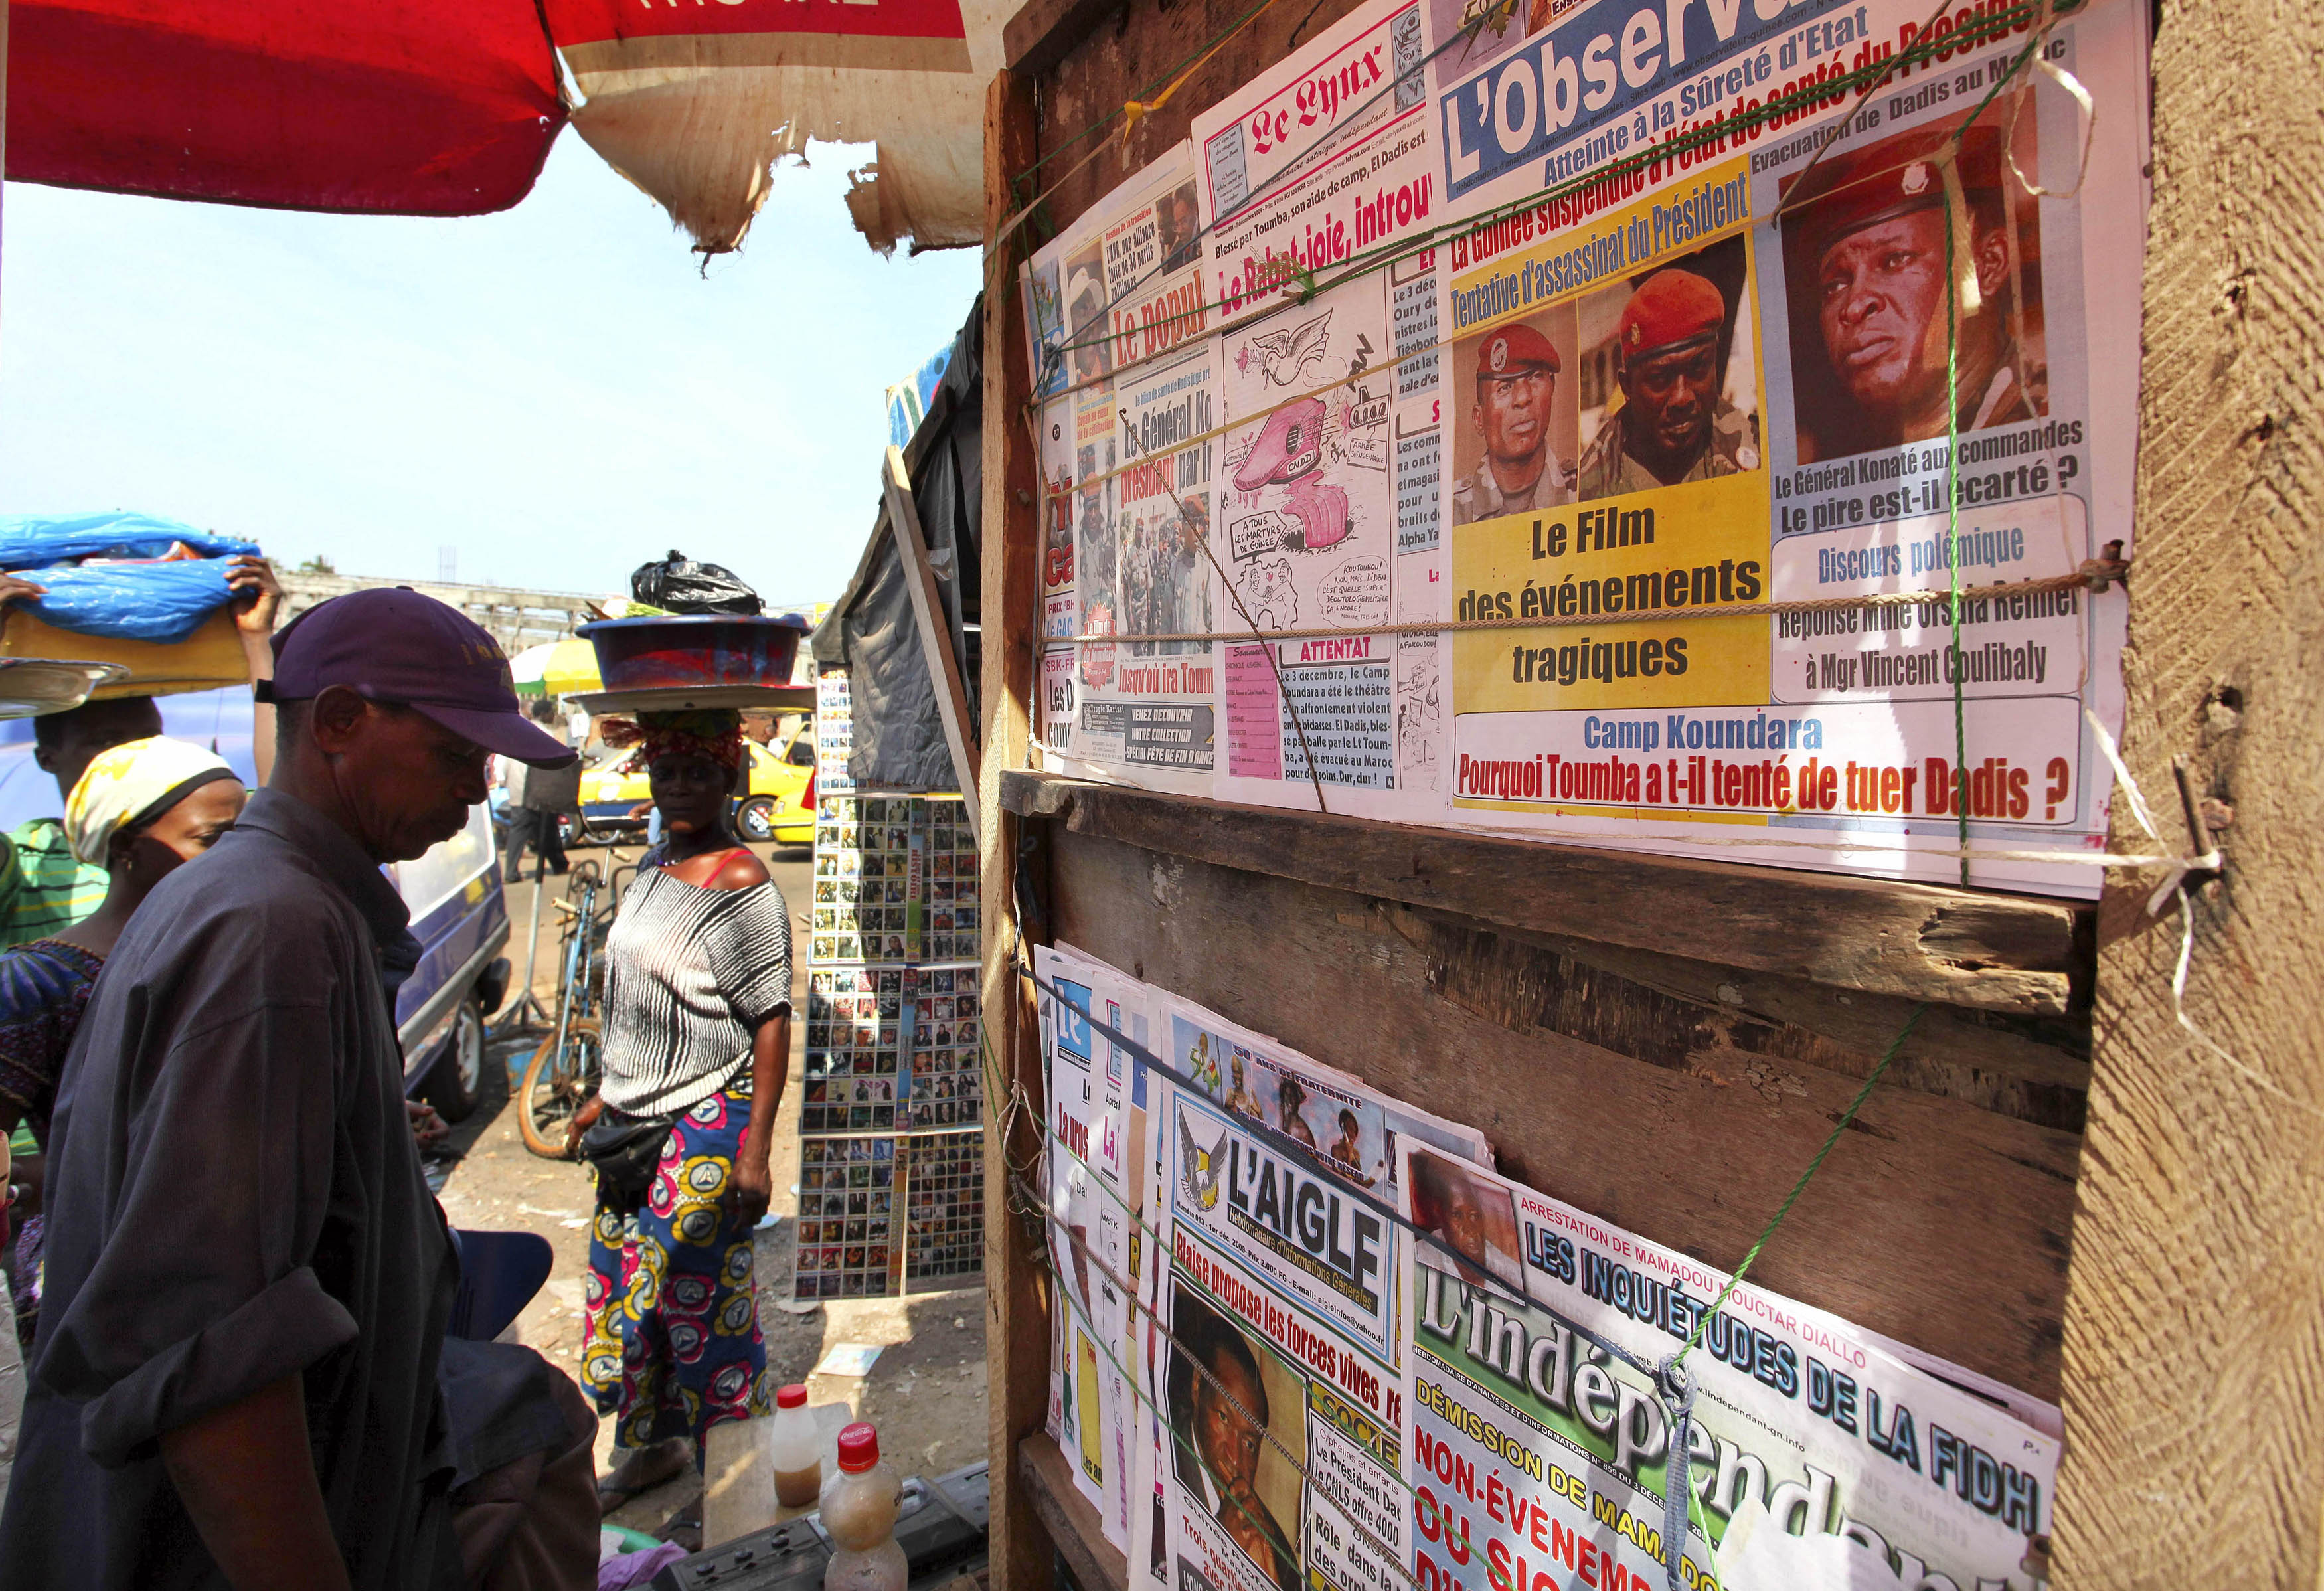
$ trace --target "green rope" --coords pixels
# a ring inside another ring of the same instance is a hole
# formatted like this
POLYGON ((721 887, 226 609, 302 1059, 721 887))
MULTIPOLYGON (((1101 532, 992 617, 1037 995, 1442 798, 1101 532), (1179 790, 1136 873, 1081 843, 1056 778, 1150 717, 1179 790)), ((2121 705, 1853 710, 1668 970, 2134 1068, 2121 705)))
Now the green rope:
POLYGON ((1949 563, 1956 742, 1954 800, 1960 853, 1960 877, 1965 888, 1970 882, 1969 800, 1970 784, 1966 749, 1964 660, 1962 649, 1962 588, 1960 551, 1958 543, 1960 504, 1958 452, 1960 440, 1958 313, 1959 281, 1957 267, 1953 194, 1958 190, 1958 179, 1950 164, 1947 169, 1945 262, 1947 282, 1947 439, 1946 489, 1948 515, 1947 556, 1949 563))
POLYGON ((1790 1191, 1710 1306, 1697 1313, 1694 1329, 1673 1364, 1674 1369, 1683 1367, 1687 1356, 1698 1346, 1709 1323, 1742 1281, 1765 1246, 1795 1205, 1872 1090, 1895 1059, 1927 1006, 1925 1002, 1915 1007, 1790 1191))

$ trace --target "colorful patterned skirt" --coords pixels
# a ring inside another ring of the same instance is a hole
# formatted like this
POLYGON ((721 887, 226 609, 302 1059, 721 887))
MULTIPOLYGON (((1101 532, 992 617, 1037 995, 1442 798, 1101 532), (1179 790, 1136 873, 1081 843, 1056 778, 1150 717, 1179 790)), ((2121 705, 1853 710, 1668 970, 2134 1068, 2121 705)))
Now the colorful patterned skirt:
POLYGON ((678 1435, 694 1438, 700 1466, 706 1430, 717 1423, 772 1412, 772 1389, 755 1304, 752 1230, 726 1203, 726 1193, 753 1102, 747 1069, 730 1087, 680 1115, 670 1134, 642 1208, 625 1214, 601 1189, 591 1238, 581 1378, 601 1413, 617 1416, 616 1442, 632 1449, 678 1435))

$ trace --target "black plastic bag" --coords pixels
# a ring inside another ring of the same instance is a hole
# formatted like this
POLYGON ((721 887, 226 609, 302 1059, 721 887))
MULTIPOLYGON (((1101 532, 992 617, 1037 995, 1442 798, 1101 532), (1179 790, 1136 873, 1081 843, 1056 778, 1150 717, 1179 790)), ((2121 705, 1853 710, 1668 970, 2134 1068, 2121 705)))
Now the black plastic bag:
POLYGON ((678 615, 718 614, 753 615, 762 613, 763 604, 756 592, 725 568, 713 563, 696 562, 673 549, 665 559, 642 565, 632 574, 632 595, 636 600, 678 615))

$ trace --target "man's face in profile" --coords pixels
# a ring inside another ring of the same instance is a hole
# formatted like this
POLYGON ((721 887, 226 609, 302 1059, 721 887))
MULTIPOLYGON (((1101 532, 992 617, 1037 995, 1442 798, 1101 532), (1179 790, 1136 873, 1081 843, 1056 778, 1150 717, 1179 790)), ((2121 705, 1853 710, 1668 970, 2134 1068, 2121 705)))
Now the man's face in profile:
MULTIPOLYGON (((1263 1436, 1260 1428, 1245 1420, 1207 1378, 1197 1375, 1194 1394, 1194 1436, 1199 1453, 1218 1485, 1228 1492, 1249 1492, 1255 1476, 1263 1436)), ((1232 1357, 1222 1354, 1212 1369, 1236 1402, 1263 1419, 1266 1403, 1264 1392, 1232 1357)))
POLYGON ((1505 375, 1480 376, 1472 420, 1484 439, 1487 453, 1497 461, 1512 466, 1538 461, 1545 446, 1545 434, 1555 386, 1554 375, 1536 365, 1505 375))
POLYGON ((1176 242, 1183 245, 1194 238, 1199 227, 1194 202, 1189 195, 1182 192, 1174 198, 1173 209, 1176 242))
POLYGON ((1680 468, 1689 467, 1708 448, 1718 389, 1717 339, 1711 337, 1692 346, 1661 351, 1626 365, 1620 379, 1627 401, 1638 414, 1638 424, 1628 433, 1628 441, 1646 461, 1680 468))
POLYGON ((1886 411, 1903 407, 1923 398, 1929 382, 1943 380, 1942 357, 1931 358, 1931 349, 1941 350, 1946 282, 1944 209, 1931 207, 1849 233, 1827 248, 1818 268, 1821 329, 1833 370, 1850 396, 1864 406, 1886 411))

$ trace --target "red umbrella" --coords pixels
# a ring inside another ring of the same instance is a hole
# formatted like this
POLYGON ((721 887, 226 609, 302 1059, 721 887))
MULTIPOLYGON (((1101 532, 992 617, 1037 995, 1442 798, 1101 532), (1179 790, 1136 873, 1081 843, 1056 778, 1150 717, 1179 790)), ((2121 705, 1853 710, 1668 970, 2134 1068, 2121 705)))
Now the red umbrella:
POLYGON ((7 177, 63 186, 312 210, 462 217, 504 209, 528 192, 565 117, 553 51, 530 0, 5 0, 7 177))

